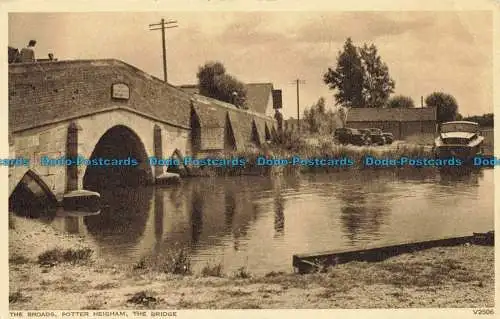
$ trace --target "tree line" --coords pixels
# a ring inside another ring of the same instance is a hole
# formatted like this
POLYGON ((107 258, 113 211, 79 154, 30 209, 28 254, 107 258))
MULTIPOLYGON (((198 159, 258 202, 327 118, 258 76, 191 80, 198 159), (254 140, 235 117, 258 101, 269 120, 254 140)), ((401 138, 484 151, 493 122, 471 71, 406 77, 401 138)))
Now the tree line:
MULTIPOLYGON (((323 81, 330 89, 335 91, 334 96, 336 105, 340 107, 337 112, 326 109, 325 99, 321 97, 316 103, 304 111, 303 118, 312 133, 330 133, 336 126, 337 118, 346 119, 349 108, 415 108, 415 103, 411 97, 402 95, 393 95, 396 85, 395 81, 391 78, 387 64, 383 61, 375 45, 365 43, 359 47, 354 44, 351 38, 347 38, 342 49, 338 53, 335 66, 329 67, 323 75, 323 81)), ((223 63, 216 61, 210 61, 199 67, 197 75, 199 92, 202 95, 230 103, 239 108, 246 109, 247 92, 243 83, 235 77, 227 73, 223 63)), ((458 120, 468 120, 477 122, 482 126, 493 126, 493 114, 463 118, 459 111, 458 101, 450 94, 443 92, 432 92, 425 97, 425 106, 437 108, 437 123, 458 120)))
MULTIPOLYGON (((328 68, 323 77, 324 82, 328 85, 330 89, 337 91, 334 95, 337 105, 348 108, 362 108, 366 107, 377 108, 413 108, 415 105, 411 97, 401 95, 391 96, 395 88, 395 81, 391 78, 388 67, 379 54, 377 48, 374 44, 365 44, 360 47, 355 46, 351 38, 347 38, 342 49, 338 54, 336 66, 328 68)), ((432 92, 425 99, 426 106, 437 107, 437 122, 443 122, 456 120, 458 113, 458 104, 456 100, 452 95, 442 92, 432 92)))
MULTIPOLYGON (((411 97, 402 95, 391 96, 395 89, 396 83, 390 76, 388 67, 379 54, 377 47, 373 44, 364 44, 360 47, 355 46, 351 38, 347 38, 342 49, 338 53, 335 67, 329 67, 323 75, 323 81, 330 89, 335 91, 334 96, 338 108, 337 113, 326 111, 324 98, 320 98, 316 103, 304 111, 303 118, 310 133, 331 133, 335 127, 335 118, 346 122, 349 108, 415 108, 415 103, 411 97)), ((479 116, 463 117, 459 112, 459 104, 453 95, 443 92, 432 92, 425 97, 425 107, 437 107, 437 122, 441 123, 449 121, 464 120, 476 122, 483 127, 493 127, 493 112, 479 116)))

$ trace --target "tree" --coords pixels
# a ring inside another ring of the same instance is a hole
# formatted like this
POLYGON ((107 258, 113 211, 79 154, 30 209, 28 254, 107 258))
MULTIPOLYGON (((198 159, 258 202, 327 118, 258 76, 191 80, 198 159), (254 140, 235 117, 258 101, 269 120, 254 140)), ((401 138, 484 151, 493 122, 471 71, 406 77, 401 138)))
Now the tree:
POLYGON ((494 127, 494 114, 492 113, 488 113, 486 114, 481 115, 483 116, 478 116, 476 115, 463 118, 464 121, 470 121, 478 123, 481 127, 494 127))
POLYGON ((389 99, 390 94, 394 92, 395 84, 393 80, 389 75, 388 67, 381 59, 374 44, 369 45, 365 44, 360 50, 360 55, 364 71, 363 92, 364 103, 366 107, 383 107, 389 99))
POLYGON ((339 118, 342 123, 342 127, 345 127, 347 122, 347 118, 349 109, 345 107, 340 106, 338 109, 337 114, 339 118))
POLYGON ((335 130, 337 121, 335 120, 337 115, 331 110, 326 110, 326 105, 324 97, 320 97, 316 103, 309 108, 305 110, 303 115, 304 121, 307 125, 308 129, 310 133, 331 134, 335 130))
POLYGON ((372 43, 369 47, 366 43, 362 48, 357 48, 352 42, 351 38, 347 38, 342 51, 338 53, 337 61, 337 65, 335 69, 329 68, 327 72, 323 75, 323 79, 330 89, 338 91, 334 96, 336 100, 336 104, 346 107, 383 107, 386 103, 391 93, 393 93, 395 86, 395 82, 389 75, 389 71, 387 66, 382 60, 378 53, 376 46, 372 43))
POLYGON ((425 102, 427 106, 437 107, 437 122, 440 123, 457 120, 456 119, 458 111, 458 105, 456 99, 452 95, 441 92, 435 92, 425 97, 425 102))
POLYGON ((390 97, 386 104, 387 108, 414 108, 415 106, 413 101, 411 97, 400 95, 390 97))
POLYGON ((324 82, 333 90, 337 90, 334 96, 337 104, 348 107, 364 107, 363 90, 363 86, 364 72, 360 55, 357 49, 353 44, 351 38, 347 38, 342 51, 338 53, 337 61, 337 65, 335 69, 329 68, 323 77, 324 82))
POLYGON ((222 63, 218 62, 207 62, 204 66, 200 67, 197 75, 200 94, 209 97, 233 104, 241 108, 245 108, 246 94, 246 90, 244 84, 232 76, 226 73, 226 70, 222 63))
POLYGON ((317 103, 313 105, 309 108, 304 111, 304 120, 308 127, 310 133, 320 133, 321 123, 322 120, 325 116, 325 105, 324 107, 325 102, 323 98, 320 98, 317 103))

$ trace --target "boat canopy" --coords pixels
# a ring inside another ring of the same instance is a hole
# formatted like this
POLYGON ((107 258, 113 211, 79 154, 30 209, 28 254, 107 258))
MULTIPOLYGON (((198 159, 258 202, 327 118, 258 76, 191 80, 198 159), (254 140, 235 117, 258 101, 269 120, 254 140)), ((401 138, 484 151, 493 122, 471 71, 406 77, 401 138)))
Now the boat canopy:
POLYGON ((459 132, 464 132, 475 133, 478 131, 479 127, 478 123, 465 121, 453 121, 455 122, 450 122, 442 123, 440 127, 440 133, 459 132))

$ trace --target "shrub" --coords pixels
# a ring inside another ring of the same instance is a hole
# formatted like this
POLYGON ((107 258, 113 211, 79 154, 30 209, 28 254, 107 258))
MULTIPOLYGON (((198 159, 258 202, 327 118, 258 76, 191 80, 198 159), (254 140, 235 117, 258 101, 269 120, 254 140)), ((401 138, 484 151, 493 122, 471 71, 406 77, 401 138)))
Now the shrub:
POLYGON ((210 265, 208 264, 204 266, 201 272, 202 276, 207 277, 211 276, 212 277, 223 277, 223 268, 221 264, 220 263, 215 265, 210 265))
POLYGON ((64 250, 60 248, 54 248, 43 253, 38 256, 38 264, 46 266, 53 266, 59 263, 67 262, 74 264, 87 261, 91 258, 93 252, 90 248, 68 249, 64 250))
POLYGON ((234 276, 235 278, 246 279, 251 277, 251 274, 247 271, 246 267, 241 267, 235 272, 234 276))

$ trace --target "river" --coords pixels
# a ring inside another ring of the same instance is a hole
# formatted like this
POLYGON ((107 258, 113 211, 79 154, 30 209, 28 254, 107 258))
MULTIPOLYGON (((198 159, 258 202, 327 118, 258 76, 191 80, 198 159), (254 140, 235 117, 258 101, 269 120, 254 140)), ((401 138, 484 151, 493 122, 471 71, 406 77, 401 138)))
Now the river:
POLYGON ((188 249, 195 273, 206 264, 222 264, 225 273, 230 273, 242 267, 253 273, 262 274, 272 271, 292 271, 292 254, 351 248, 361 248, 367 245, 413 241, 494 230, 494 190, 493 169, 487 169, 460 176, 441 174, 433 170, 415 170, 402 171, 378 170, 349 171, 331 174, 272 177, 193 178, 184 180, 179 185, 158 187, 114 187, 101 193, 105 206, 99 215, 82 217, 58 217, 52 222, 58 229, 85 236, 94 246, 98 256, 114 264, 135 264, 141 257, 160 255, 182 247, 188 249))

